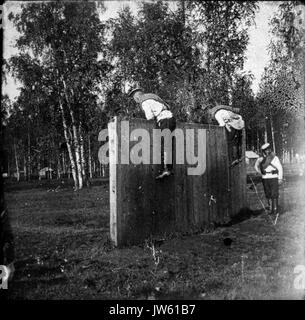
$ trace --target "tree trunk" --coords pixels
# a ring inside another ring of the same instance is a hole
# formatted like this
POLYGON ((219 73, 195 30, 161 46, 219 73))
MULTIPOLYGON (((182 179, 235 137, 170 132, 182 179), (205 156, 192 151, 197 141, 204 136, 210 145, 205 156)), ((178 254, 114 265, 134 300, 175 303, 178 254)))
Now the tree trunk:
MULTIPOLYGON (((74 121, 72 119, 73 124, 72 125, 73 136, 73 140, 75 156, 77 173, 78 181, 78 188, 81 189, 83 188, 83 178, 82 169, 81 156, 80 143, 78 135, 77 128, 74 121)), ((72 115, 72 110, 70 110, 71 117, 72 115)))
POLYGON ((276 153, 275 139, 274 134, 274 128, 273 123, 272 116, 270 116, 270 120, 271 136, 272 140, 273 148, 274 153, 276 153))
POLYGON ((15 158, 16 168, 17 180, 19 183, 20 179, 20 173, 17 154, 16 148, 16 144, 14 139, 14 148, 15 158))
POLYGON ((264 134, 264 143, 267 143, 268 141, 268 132, 267 128, 268 128, 267 126, 267 122, 268 118, 265 118, 264 134))
MULTIPOLYGON (((38 152, 37 155, 37 168, 38 176, 39 174, 39 172, 41 168, 40 163, 40 152, 38 152)), ((38 143, 38 139, 36 139, 36 146, 40 145, 38 143)), ((39 175, 39 180, 40 180, 40 176, 39 175)))
POLYGON ((97 162, 93 161, 93 172, 95 175, 96 177, 96 163, 97 162))
POLYGON ((260 150, 259 137, 259 133, 257 129, 256 132, 256 148, 258 152, 260 150))
POLYGON ((80 148, 81 162, 82 174, 84 182, 87 186, 89 186, 89 182, 87 172, 88 172, 86 160, 85 154, 84 143, 85 142, 83 136, 81 125, 80 123, 79 128, 79 134, 80 148))
POLYGON ((60 155, 58 155, 57 160, 57 179, 60 179, 61 177, 61 169, 60 166, 61 168, 60 159, 60 155))
POLYGON ((92 180, 92 165, 91 150, 90 135, 89 133, 88 135, 88 157, 89 171, 89 175, 92 180))
POLYGON ((27 167, 27 180, 30 181, 31 171, 31 154, 30 145, 31 141, 30 143, 30 139, 29 126, 28 128, 28 147, 27 154, 28 152, 27 167))
MULTIPOLYGON (((76 189, 82 189, 83 185, 83 177, 82 172, 81 157, 80 144, 78 132, 74 115, 68 93, 68 89, 65 81, 62 76, 62 81, 64 88, 64 93, 71 119, 72 125, 72 135, 71 135, 73 143, 73 148, 75 156, 75 173, 77 177, 74 181, 77 181, 77 185, 76 189)), ((72 170, 72 175, 73 173, 73 168, 72 170)), ((71 165, 72 167, 72 163, 71 161, 71 165)), ((73 178, 75 178, 74 176, 73 174, 73 178)))
POLYGON ((65 176, 66 172, 66 163, 65 158, 65 154, 63 151, 62 156, 62 163, 63 173, 65 176))
POLYGON ((185 0, 180 0, 179 3, 180 8, 181 12, 181 20, 183 21, 181 21, 184 26, 185 24, 185 0))
POLYGON ((27 171, 27 164, 26 157, 25 153, 26 155, 26 150, 24 150, 23 163, 24 178, 25 181, 28 174, 27 171))
POLYGON ((75 190, 76 190, 79 188, 79 184, 77 170, 75 162, 73 155, 71 139, 71 135, 68 128, 65 116, 63 106, 61 101, 59 104, 62 116, 63 126, 64 130, 64 134, 67 146, 70 162, 71 166, 72 176, 73 177, 75 190))

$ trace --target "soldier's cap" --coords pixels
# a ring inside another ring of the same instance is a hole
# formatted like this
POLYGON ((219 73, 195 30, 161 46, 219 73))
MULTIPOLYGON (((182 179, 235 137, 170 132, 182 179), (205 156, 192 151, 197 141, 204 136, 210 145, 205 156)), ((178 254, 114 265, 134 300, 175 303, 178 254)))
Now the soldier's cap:
POLYGON ((135 92, 139 91, 143 91, 144 90, 140 87, 134 87, 136 88, 131 88, 128 93, 128 96, 131 97, 135 92))
POLYGON ((264 143, 266 144, 262 145, 261 150, 265 150, 271 147, 269 143, 264 143))

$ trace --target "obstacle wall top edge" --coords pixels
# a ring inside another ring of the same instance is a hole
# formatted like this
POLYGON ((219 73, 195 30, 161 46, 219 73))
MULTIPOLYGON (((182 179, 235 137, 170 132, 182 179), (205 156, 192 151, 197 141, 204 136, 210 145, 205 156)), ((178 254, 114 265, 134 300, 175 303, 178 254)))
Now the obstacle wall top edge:
MULTIPOLYGON (((203 123, 187 122, 185 122, 177 121, 177 126, 190 126, 203 128, 208 129, 214 129, 219 128, 224 129, 218 125, 216 125, 203 123)), ((127 121, 135 123, 136 122, 145 123, 150 122, 152 121, 147 121, 146 119, 142 118, 126 118, 118 116, 114 116, 109 122, 109 123, 117 121, 118 122, 123 121, 127 121)))

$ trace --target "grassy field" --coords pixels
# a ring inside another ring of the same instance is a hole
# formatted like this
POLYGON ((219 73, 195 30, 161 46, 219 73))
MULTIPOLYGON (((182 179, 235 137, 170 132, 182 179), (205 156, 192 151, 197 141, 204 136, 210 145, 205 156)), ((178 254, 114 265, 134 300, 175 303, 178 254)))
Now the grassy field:
MULTIPOLYGON (((9 298, 14 299, 285 299, 303 299, 304 291, 294 289, 294 267, 299 264, 304 264, 304 239, 305 215, 304 178, 287 183, 282 193, 285 204, 285 211, 274 226, 274 219, 264 214, 254 190, 248 189, 249 203, 254 214, 245 220, 227 227, 220 227, 209 233, 171 239, 156 248, 155 257, 151 248, 144 245, 121 249, 113 248, 109 239, 109 214, 108 183, 103 181, 79 192, 73 192, 71 185, 67 184, 58 186, 58 181, 12 184, 6 186, 6 197, 15 236, 16 248, 16 271, 14 279, 9 285, 9 298), (230 236, 234 241, 229 248, 223 244, 223 238, 230 236)), ((262 198, 261 183, 257 187, 262 198)))

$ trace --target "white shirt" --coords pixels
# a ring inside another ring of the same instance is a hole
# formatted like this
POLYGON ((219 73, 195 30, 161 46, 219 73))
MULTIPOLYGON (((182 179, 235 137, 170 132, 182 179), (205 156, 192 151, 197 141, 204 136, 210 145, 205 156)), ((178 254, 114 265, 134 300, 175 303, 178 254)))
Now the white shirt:
MULTIPOLYGON (((279 159, 276 155, 271 162, 271 163, 273 166, 270 165, 265 169, 266 173, 265 175, 262 175, 263 180, 264 179, 277 178, 281 180, 283 179, 283 169, 279 159), (272 174, 271 172, 276 169, 275 168, 278 170, 278 174, 272 174)), ((259 173, 261 174, 260 165, 264 158, 263 157, 259 157, 261 158, 258 158, 255 164, 255 170, 259 173)))
POLYGON ((226 126, 226 128, 230 131, 231 131, 230 127, 241 130, 244 126, 244 122, 241 116, 231 111, 224 109, 219 109, 215 114, 215 118, 220 126, 226 126))
POLYGON ((150 120, 156 117, 156 118, 158 122, 163 119, 168 118, 172 118, 173 115, 171 111, 167 110, 162 110, 164 109, 164 105, 161 103, 157 101, 152 99, 148 99, 148 100, 143 101, 141 106, 145 113, 146 119, 149 120, 150 120))

